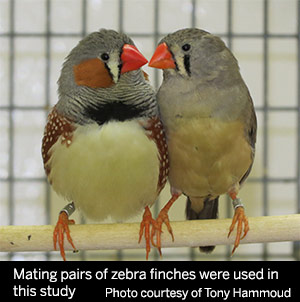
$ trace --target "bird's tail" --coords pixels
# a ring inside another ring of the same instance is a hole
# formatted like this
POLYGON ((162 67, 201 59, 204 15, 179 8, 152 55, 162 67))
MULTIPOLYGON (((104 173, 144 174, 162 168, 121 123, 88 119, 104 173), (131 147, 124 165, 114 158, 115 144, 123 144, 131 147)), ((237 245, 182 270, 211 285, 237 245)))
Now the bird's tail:
MULTIPOLYGON (((189 220, 211 219, 215 219, 218 218, 218 204, 219 196, 212 200, 208 199, 208 198, 204 200, 204 205, 200 212, 197 212, 193 210, 191 206, 191 202, 189 197, 187 198, 186 211, 186 218, 189 220)), ((207 253, 211 253, 214 250, 215 246, 203 246, 199 247, 201 252, 207 253)))

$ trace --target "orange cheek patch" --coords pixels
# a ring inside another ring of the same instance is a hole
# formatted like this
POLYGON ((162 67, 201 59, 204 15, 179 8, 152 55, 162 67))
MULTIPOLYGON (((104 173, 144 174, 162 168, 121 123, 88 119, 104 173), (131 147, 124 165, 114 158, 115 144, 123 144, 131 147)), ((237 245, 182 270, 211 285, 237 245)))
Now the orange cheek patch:
POLYGON ((114 83, 111 76, 103 63, 99 58, 95 58, 84 61, 77 65, 73 67, 74 76, 76 84, 80 86, 87 86, 93 88, 106 88, 112 86, 114 83))

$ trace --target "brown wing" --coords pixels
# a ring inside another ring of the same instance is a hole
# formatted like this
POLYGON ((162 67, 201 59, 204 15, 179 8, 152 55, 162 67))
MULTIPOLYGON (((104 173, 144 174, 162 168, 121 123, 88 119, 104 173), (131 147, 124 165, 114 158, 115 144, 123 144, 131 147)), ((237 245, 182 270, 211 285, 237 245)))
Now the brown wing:
POLYGON ((257 120, 254 108, 250 94, 249 96, 251 102, 251 106, 250 111, 251 109, 250 117, 247 126, 246 131, 246 135, 249 143, 253 149, 254 151, 255 147, 257 132, 257 120))
POLYGON ((243 176, 240 181, 240 185, 242 185, 249 175, 251 171, 254 159, 255 152, 255 148, 257 132, 257 120, 253 104, 252 99, 249 92, 248 93, 248 97, 251 104, 250 110, 251 110, 249 118, 246 123, 245 132, 246 138, 248 142, 252 148, 252 162, 249 168, 245 174, 243 176))
POLYGON ((47 119, 47 123, 45 127, 44 134, 42 142, 42 154, 44 166, 47 176, 50 172, 50 168, 47 164, 51 156, 50 148, 56 143, 61 136, 61 143, 66 144, 67 148, 72 142, 73 133, 76 128, 72 122, 58 113, 56 107, 54 107, 49 114, 47 119))

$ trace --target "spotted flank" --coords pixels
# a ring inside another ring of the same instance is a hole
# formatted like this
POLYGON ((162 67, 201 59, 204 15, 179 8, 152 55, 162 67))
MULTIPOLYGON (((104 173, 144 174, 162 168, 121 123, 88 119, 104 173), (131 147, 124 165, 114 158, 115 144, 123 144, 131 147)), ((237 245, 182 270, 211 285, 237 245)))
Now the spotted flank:
POLYGON ((158 117, 155 117, 150 119, 148 124, 145 128, 147 131, 147 135, 150 139, 154 140, 157 146, 159 154, 160 166, 159 172, 158 193, 159 194, 164 187, 166 183, 169 171, 169 167, 168 150, 166 141, 165 132, 162 124, 158 117))
POLYGON ((43 161, 45 169, 47 176, 50 172, 50 166, 46 165, 51 156, 50 151, 51 148, 61 136, 61 143, 66 145, 67 147, 71 146, 73 134, 75 127, 70 120, 62 116, 57 112, 56 107, 54 107, 48 116, 47 123, 44 132, 42 143, 42 153, 43 161))

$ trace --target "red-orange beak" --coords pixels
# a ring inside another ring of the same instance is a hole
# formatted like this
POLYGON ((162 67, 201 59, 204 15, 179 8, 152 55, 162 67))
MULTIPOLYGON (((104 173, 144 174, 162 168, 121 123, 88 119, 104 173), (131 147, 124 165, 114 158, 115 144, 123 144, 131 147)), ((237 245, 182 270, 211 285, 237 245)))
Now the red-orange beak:
POLYGON ((161 43, 163 44, 158 45, 149 63, 149 66, 155 68, 163 69, 167 69, 172 68, 173 70, 176 66, 173 58, 171 52, 170 52, 166 43, 161 43))
POLYGON ((121 58, 122 63, 121 74, 122 74, 129 71, 136 70, 145 65, 148 61, 138 50, 135 46, 128 44, 124 44, 122 51, 121 58))

